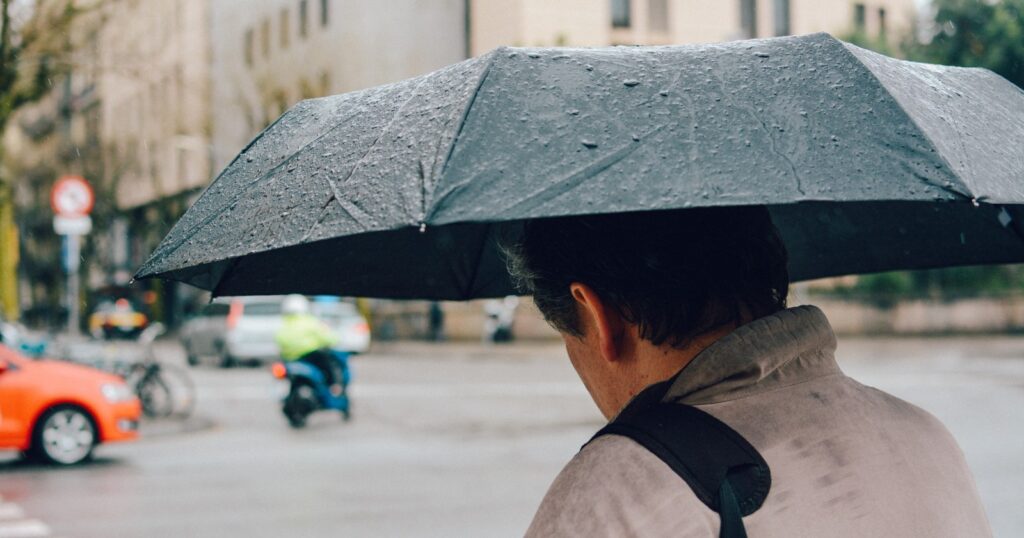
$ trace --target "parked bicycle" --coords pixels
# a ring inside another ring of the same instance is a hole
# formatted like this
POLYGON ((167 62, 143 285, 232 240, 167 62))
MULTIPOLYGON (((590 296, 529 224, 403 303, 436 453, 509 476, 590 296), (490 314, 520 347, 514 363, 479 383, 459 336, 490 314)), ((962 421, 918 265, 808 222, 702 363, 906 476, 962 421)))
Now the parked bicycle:
POLYGON ((195 385, 185 368, 157 359, 154 349, 155 340, 166 331, 161 323, 154 323, 141 332, 134 343, 102 341, 80 342, 65 349, 62 355, 68 360, 102 369, 123 377, 133 392, 139 398, 143 413, 147 418, 188 417, 195 407, 195 385))
POLYGON ((166 331, 161 323, 154 323, 141 332, 137 340, 144 350, 142 360, 129 363, 126 370, 121 374, 140 400, 143 412, 149 418, 162 418, 174 415, 184 417, 190 415, 195 405, 195 390, 193 382, 186 369, 157 360, 154 350, 154 341, 166 331))

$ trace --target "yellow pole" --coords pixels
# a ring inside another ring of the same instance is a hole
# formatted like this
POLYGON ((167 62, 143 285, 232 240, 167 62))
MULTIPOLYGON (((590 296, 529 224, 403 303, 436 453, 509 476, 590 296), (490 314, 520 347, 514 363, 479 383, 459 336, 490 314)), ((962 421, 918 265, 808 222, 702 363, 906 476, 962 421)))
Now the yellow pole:
POLYGON ((14 220, 13 200, 9 188, 5 185, 0 185, 0 314, 4 319, 15 320, 19 318, 19 308, 17 294, 17 272, 19 251, 18 242, 18 235, 14 220))

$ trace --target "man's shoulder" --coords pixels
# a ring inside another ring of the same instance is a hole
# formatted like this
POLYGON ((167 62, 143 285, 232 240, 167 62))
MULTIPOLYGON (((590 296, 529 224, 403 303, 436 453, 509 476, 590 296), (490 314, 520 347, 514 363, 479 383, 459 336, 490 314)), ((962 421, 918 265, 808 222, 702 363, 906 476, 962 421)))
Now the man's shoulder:
POLYGON ((681 478, 656 456, 631 439, 617 435, 604 435, 589 443, 565 467, 551 486, 526 536, 555 536, 689 535, 700 536, 718 528, 717 516, 703 505, 681 478))

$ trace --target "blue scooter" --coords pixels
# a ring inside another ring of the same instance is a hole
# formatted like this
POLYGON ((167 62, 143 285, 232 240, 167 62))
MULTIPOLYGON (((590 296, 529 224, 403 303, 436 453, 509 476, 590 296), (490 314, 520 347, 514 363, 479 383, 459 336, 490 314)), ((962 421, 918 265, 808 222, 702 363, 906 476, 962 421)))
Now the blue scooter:
POLYGON ((308 416, 317 410, 338 410, 342 415, 343 419, 347 421, 351 418, 350 411, 350 401, 347 394, 347 387, 351 379, 350 369, 348 365, 348 352, 332 351, 332 355, 338 361, 342 375, 341 384, 342 390, 340 395, 333 394, 325 381, 324 375, 318 367, 302 360, 278 362, 271 367, 275 377, 288 380, 290 384, 289 391, 282 401, 282 411, 292 428, 301 428, 305 426, 308 416))

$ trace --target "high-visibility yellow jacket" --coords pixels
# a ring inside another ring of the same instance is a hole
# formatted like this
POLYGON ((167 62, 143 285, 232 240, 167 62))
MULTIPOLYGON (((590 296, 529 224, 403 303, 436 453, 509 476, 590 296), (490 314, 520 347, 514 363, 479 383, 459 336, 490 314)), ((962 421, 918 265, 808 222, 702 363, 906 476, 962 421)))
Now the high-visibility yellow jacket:
POLYGON ((284 324, 275 335, 283 360, 296 360, 314 351, 329 348, 337 342, 337 336, 328 326, 311 314, 292 314, 284 316, 284 324))

